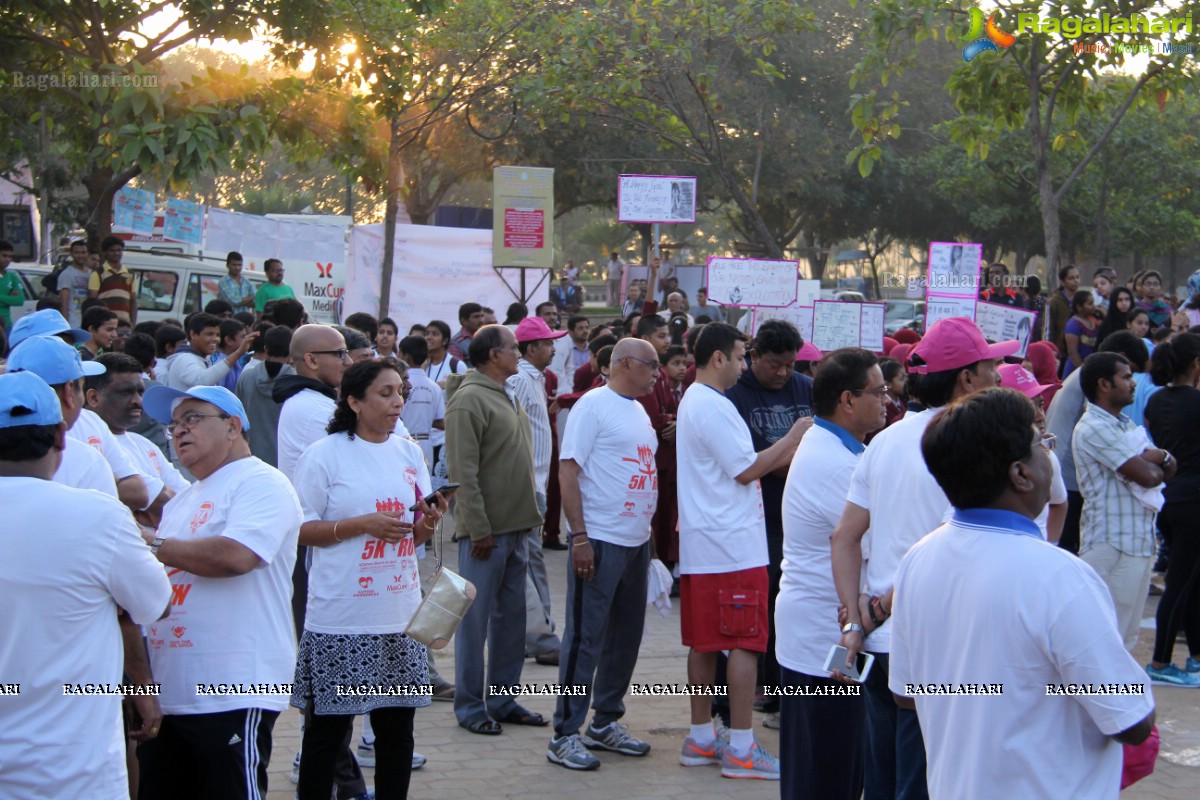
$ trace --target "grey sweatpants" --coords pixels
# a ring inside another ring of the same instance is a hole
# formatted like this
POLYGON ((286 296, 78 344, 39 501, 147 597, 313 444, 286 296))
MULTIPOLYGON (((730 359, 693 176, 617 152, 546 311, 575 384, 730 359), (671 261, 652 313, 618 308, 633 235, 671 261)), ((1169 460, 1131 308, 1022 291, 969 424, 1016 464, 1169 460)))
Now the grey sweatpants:
MULTIPOLYGON (((556 737, 579 733, 585 722, 590 702, 595 711, 593 723, 602 728, 625 714, 623 700, 636 664, 644 629, 651 545, 649 541, 638 547, 628 547, 590 539, 595 558, 594 577, 589 581, 578 579, 573 568, 569 570, 566 604, 566 621, 560 654, 559 683, 564 686, 588 685, 588 696, 559 695, 553 720, 556 737)), ((573 546, 567 557, 569 565, 573 554, 573 546)))

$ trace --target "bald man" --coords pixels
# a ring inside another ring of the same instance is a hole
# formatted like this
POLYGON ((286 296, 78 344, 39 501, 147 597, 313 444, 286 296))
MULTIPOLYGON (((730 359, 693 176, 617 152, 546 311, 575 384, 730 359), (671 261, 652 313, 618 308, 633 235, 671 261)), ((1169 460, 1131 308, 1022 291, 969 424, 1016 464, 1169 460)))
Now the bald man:
POLYGON ((681 292, 671 292, 667 297, 667 308, 658 312, 659 316, 669 321, 676 314, 683 314, 687 319, 687 323, 689 328, 695 325, 693 317, 687 313, 684 307, 684 298, 681 292))
POLYGON ((570 565, 566 605, 566 622, 560 659, 559 684, 588 685, 589 696, 559 696, 554 717, 554 735, 547 749, 548 760, 574 770, 596 770, 601 762, 588 749, 601 749, 631 756, 646 756, 651 745, 632 736, 619 722, 625 711, 622 699, 629 687, 643 634, 652 520, 657 504, 656 450, 659 440, 646 412, 636 397, 652 392, 659 375, 659 361, 653 345, 641 339, 623 339, 613 347, 608 383, 585 394, 572 409, 564 433, 559 468, 563 507, 570 525, 570 565), (592 722, 581 735, 589 706, 594 710, 592 722))

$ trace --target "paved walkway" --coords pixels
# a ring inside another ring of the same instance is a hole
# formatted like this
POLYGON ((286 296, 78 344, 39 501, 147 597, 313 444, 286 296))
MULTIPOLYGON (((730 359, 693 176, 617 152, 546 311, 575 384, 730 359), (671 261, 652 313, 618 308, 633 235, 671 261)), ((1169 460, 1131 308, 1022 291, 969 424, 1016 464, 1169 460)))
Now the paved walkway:
MULTIPOLYGON (((679 800, 713 800, 736 797, 740 800, 761 800, 778 797, 778 783, 722 779, 716 767, 684 768, 677 763, 678 751, 689 725, 688 701, 685 697, 627 698, 625 722, 633 734, 650 742, 654 748, 645 759, 597 751, 603 765, 597 772, 573 772, 548 762, 544 754, 551 729, 506 725, 501 736, 488 737, 472 734, 456 726, 451 703, 437 702, 416 712, 416 749, 429 758, 428 764, 413 775, 410 797, 414 800, 459 800, 473 798, 526 800, 548 792, 560 797, 569 791, 572 800, 613 800, 617 798, 675 798, 679 800)), ((1122 793, 1123 800, 1194 800, 1200 781, 1200 690, 1154 687, 1163 746, 1155 774, 1122 793)), ((667 619, 648 608, 646 630, 634 682, 685 682, 685 650, 680 643, 678 603, 667 619)), ((277 722, 271 763, 269 800, 291 800, 295 790, 288 777, 299 743, 299 714, 286 710, 277 722)), ((552 591, 557 601, 554 610, 561 631, 566 578, 566 552, 545 552, 552 591)), ((525 683, 557 682, 557 668, 539 666, 528 660, 522 678, 525 683)), ((549 719, 553 710, 553 697, 526 697, 520 702, 549 719)), ((761 714, 755 714, 756 734, 771 752, 778 753, 778 733, 761 727, 761 714)), ((1153 645, 1153 629, 1144 629, 1134 657, 1145 664, 1153 645)), ((453 644, 436 659, 444 675, 453 675, 453 644)), ((1150 597, 1144 615, 1152 620, 1157 598, 1150 597)), ((458 548, 447 546, 447 562, 453 567, 458 548)), ((1184 646, 1176 648, 1176 663, 1187 657, 1184 646)), ((365 770, 370 785, 373 770, 365 770)))

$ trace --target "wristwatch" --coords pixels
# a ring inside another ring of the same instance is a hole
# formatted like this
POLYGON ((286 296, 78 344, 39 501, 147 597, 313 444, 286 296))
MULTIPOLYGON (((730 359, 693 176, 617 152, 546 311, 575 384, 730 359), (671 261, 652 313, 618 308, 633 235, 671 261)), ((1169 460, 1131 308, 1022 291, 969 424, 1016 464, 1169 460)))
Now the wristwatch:
POLYGON ((841 632, 844 634, 852 632, 857 632, 865 637, 865 631, 862 625, 854 623, 848 623, 841 627, 841 632))
POLYGON ((157 557, 159 550, 164 543, 166 538, 158 537, 152 541, 150 546, 151 552, 153 556, 157 557))

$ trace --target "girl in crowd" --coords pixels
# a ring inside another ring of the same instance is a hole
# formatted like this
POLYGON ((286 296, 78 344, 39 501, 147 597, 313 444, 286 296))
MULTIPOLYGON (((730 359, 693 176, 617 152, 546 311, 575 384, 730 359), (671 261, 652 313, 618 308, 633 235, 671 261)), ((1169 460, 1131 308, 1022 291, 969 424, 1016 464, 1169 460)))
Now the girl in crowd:
POLYGON ((1189 278, 1187 284, 1188 298, 1179 310, 1187 318, 1188 328, 1200 326, 1200 270, 1196 270, 1189 278))
POLYGON ((447 378, 452 374, 461 374, 467 371, 467 364, 448 354, 447 349, 451 336, 450 328, 446 322, 439 320, 433 320, 428 324, 424 335, 429 351, 429 358, 424 367, 427 376, 445 390, 447 378))
POLYGON ((423 455, 416 443, 391 435, 403 408, 401 375, 388 363, 372 360, 346 369, 328 435, 305 450, 294 483, 305 513, 299 543, 312 548, 306 617, 298 657, 291 704, 306 710, 298 791, 300 800, 328 800, 333 791, 336 757, 349 733, 355 715, 369 714, 376 739, 376 798, 399 800, 407 797, 414 749, 413 728, 415 709, 430 702, 422 690, 429 682, 426 647, 403 634, 421 599, 415 548, 429 538, 448 504, 440 496, 434 509, 420 501, 432 491, 423 455), (375 687, 412 687, 411 694, 387 694, 375 687), (416 504, 423 515, 408 510, 416 504))
POLYGON ((1132 291, 1124 287, 1115 287, 1109 297, 1109 310, 1101 324, 1097 342, 1102 343, 1107 336, 1114 332, 1128 329, 1126 324, 1128 315, 1135 306, 1135 299, 1132 291))
POLYGON ((396 356, 396 347, 398 339, 398 327, 393 319, 386 317, 379 321, 375 344, 378 357, 396 356))
POLYGON ((1033 342, 1028 348, 1025 361, 1022 365, 1032 373, 1039 384, 1051 386, 1042 396, 1045 405, 1048 409, 1054 396, 1061 387, 1061 382, 1058 377, 1058 366, 1057 355, 1052 345, 1048 342, 1033 342))
POLYGON ((1164 488, 1165 503, 1159 515, 1159 527, 1170 549, 1164 592, 1157 608, 1154 652, 1147 671, 1154 684, 1200 686, 1200 536, 1196 535, 1196 520, 1200 518, 1200 426, 1195 425, 1200 414, 1200 335, 1183 333, 1157 346, 1151 359, 1151 376, 1157 385, 1165 387, 1151 397, 1145 412, 1146 426, 1155 443, 1178 460, 1177 472, 1164 488), (1183 627, 1189 653, 1183 669, 1173 665, 1172 658, 1177 632, 1183 627))
POLYGON ((1099 326, 1095 317, 1095 311, 1092 293, 1086 290, 1078 290, 1071 299, 1072 317, 1067 321, 1064 331, 1064 336, 1066 347, 1066 358, 1064 362, 1062 377, 1064 378, 1082 365, 1083 361, 1096 349, 1099 326))
POLYGON ((1032 329, 1031 341, 1036 342, 1042 339, 1046 316, 1046 299, 1041 293, 1041 280, 1035 275, 1026 275, 1025 280, 1025 308, 1036 313, 1032 329))
POLYGON ((1144 273, 1141 280, 1142 298, 1136 305, 1146 311, 1149 316, 1151 328, 1157 328, 1168 324, 1173 313, 1172 307, 1162 298, 1163 284, 1161 274, 1155 270, 1149 270, 1144 273))
POLYGON ((1067 323, 1073 313, 1072 300, 1080 286, 1080 272, 1077 266, 1067 265, 1059 270, 1058 277, 1060 285, 1058 290, 1051 296, 1049 303, 1049 331, 1047 340, 1055 344, 1061 354, 1067 352, 1064 334, 1067 323))
POLYGON ((1105 318, 1110 307, 1110 298, 1116 283, 1116 272, 1109 267, 1100 267, 1094 272, 1092 284, 1093 288, 1093 297, 1097 312, 1101 319, 1105 318))
POLYGON ((1140 307, 1136 307, 1126 315, 1126 329, 1132 332, 1146 343, 1148 352, 1153 352, 1154 348, 1154 343, 1149 337, 1151 329, 1150 319, 1148 313, 1140 307))

